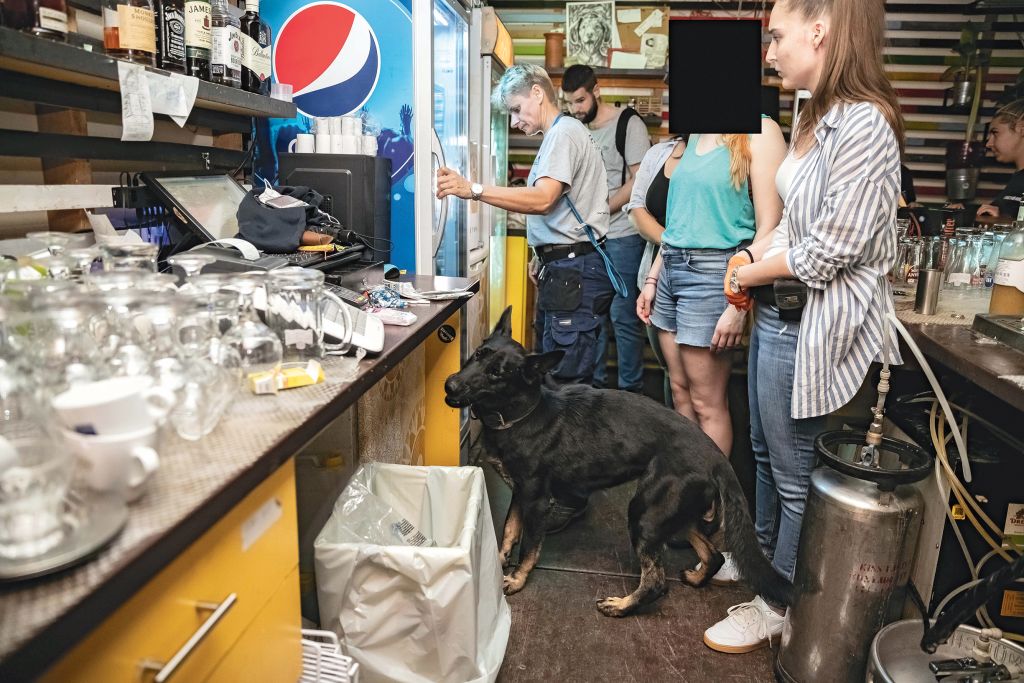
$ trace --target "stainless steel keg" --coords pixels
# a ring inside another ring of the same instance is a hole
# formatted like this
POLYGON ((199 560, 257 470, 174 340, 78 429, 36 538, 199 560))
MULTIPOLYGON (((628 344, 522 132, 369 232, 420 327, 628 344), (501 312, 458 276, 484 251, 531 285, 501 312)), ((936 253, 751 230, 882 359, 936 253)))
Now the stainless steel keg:
POLYGON ((915 546, 922 520, 923 500, 919 492, 908 484, 926 477, 931 467, 931 456, 912 444, 885 438, 875 450, 874 457, 864 457, 864 432, 839 431, 821 434, 815 443, 822 463, 813 473, 804 515, 794 580, 796 595, 783 629, 776 671, 780 679, 789 683, 862 683, 870 645, 879 628, 901 616, 915 546))
MULTIPOLYGON (((922 651, 920 645, 923 633, 923 623, 919 620, 907 620, 890 624, 879 631, 871 646, 866 683, 935 683, 936 675, 928 666, 933 663, 937 664, 976 656, 974 649, 981 635, 980 629, 965 625, 958 626, 946 643, 939 646, 933 655, 922 651)), ((1024 677, 1024 648, 1005 639, 992 640, 989 646, 989 653, 992 663, 1005 666, 1014 681, 1024 677)), ((965 674, 985 668, 980 661, 978 666, 965 665, 963 670, 965 674)), ((1008 680, 998 677, 982 678, 980 673, 977 680, 1008 680)))

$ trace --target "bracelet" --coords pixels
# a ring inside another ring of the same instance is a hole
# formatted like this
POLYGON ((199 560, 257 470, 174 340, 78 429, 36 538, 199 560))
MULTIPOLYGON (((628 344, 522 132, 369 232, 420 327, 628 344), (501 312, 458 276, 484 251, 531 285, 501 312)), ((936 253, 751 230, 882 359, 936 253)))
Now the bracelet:
POLYGON ((644 284, 657 284, 658 280, 658 278, 651 277, 647 277, 645 280, 644 284))
POLYGON ((754 262, 754 258, 752 254, 748 248, 742 248, 736 253, 745 252, 750 260, 751 264, 752 263, 754 262))

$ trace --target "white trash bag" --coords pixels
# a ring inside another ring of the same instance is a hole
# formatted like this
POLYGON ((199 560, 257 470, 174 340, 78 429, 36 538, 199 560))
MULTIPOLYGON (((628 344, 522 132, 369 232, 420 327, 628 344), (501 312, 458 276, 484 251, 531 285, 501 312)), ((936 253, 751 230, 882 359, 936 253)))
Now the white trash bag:
POLYGON ((358 468, 313 545, 321 627, 337 632, 345 653, 359 663, 363 682, 396 681, 411 683, 494 682, 505 653, 512 618, 502 590, 502 577, 482 470, 475 467, 420 467, 371 463, 358 468))

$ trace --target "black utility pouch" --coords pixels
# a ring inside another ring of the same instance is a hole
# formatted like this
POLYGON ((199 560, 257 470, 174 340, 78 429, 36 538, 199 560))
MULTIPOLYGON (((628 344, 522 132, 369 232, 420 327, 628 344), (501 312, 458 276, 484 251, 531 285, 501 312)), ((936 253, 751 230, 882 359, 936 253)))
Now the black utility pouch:
POLYGON ((786 321, 800 321, 808 296, 808 286, 799 280, 794 278, 779 278, 774 281, 773 287, 775 298, 775 304, 778 309, 780 319, 786 321))
POLYGON ((543 270, 539 282, 538 309, 546 311, 574 311, 581 305, 582 301, 583 274, 579 268, 546 265, 543 270))

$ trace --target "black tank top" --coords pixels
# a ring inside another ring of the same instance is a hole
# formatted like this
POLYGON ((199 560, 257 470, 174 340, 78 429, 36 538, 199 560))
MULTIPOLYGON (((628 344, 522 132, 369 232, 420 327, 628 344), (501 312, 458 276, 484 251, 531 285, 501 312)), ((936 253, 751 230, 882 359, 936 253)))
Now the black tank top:
POLYGON ((664 226, 667 207, 667 198, 670 179, 665 176, 665 165, 663 165, 655 175, 647 191, 645 202, 646 208, 659 224, 664 226))

